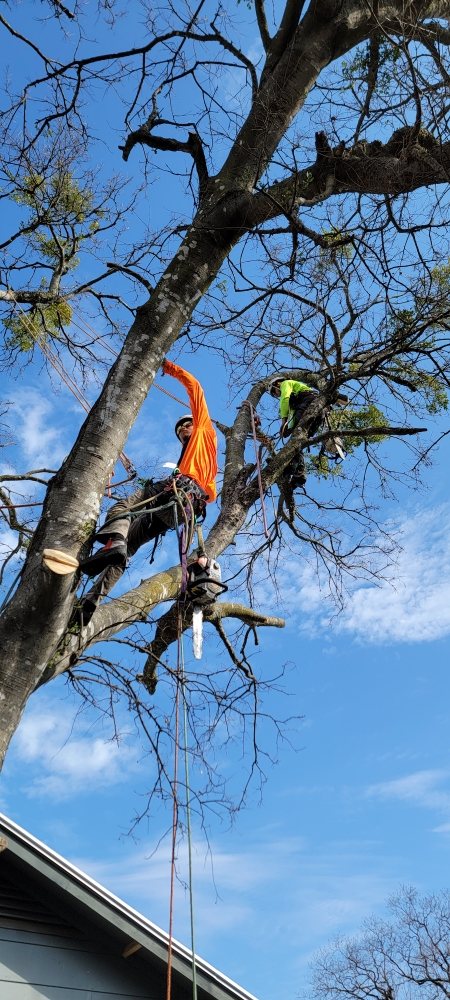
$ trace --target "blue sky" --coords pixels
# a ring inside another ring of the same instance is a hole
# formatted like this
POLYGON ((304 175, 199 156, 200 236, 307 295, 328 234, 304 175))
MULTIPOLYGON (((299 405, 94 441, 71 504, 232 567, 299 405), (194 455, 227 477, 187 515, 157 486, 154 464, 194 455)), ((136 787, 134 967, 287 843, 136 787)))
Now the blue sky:
MULTIPOLYGON (((307 983, 308 965, 316 950, 336 934, 355 933, 366 915, 382 912, 386 898, 406 882, 428 891, 446 886, 450 847, 450 761, 448 732, 450 617, 450 555, 449 444, 445 438, 420 492, 399 487, 396 501, 373 497, 380 506, 380 522, 396 533, 400 547, 380 586, 349 580, 346 604, 339 616, 328 601, 326 587, 312 564, 297 555, 281 563, 278 599, 266 580, 256 588, 261 608, 287 617, 286 630, 260 631, 260 645, 251 660, 260 678, 270 677, 285 663, 285 677, 264 705, 280 716, 302 717, 288 728, 288 741, 275 746, 271 728, 262 721, 261 742, 271 756, 261 800, 258 787, 251 785, 245 806, 232 824, 211 817, 206 836, 194 821, 194 885, 197 951, 262 1000, 294 1000, 307 983)), ((151 818, 129 834, 134 814, 142 809, 154 769, 125 713, 120 718, 120 743, 113 742, 109 729, 90 712, 82 710, 62 678, 38 692, 29 704, 7 760, 0 789, 0 809, 167 930, 170 865, 170 807, 155 807, 151 818)), ((83 416, 77 404, 37 360, 18 377, 2 376, 2 397, 9 401, 14 444, 0 451, 0 472, 57 466, 68 450, 83 416)), ((178 457, 172 429, 181 408, 153 389, 125 448, 142 473, 178 457)), ((202 379, 214 416, 224 420, 236 411, 213 354, 172 354, 202 379)), ((189 942, 186 844, 178 847, 179 882, 176 890, 175 935, 189 942)), ((138 223, 154 217, 161 198, 174 210, 175 187, 162 171, 138 223)), ((239 780, 246 766, 237 751, 220 756, 217 767, 239 780)), ((101 94, 103 114, 112 134, 111 149, 123 138, 114 107, 101 94)), ((123 585, 131 586, 149 570, 145 551, 130 568, 123 585)), ((157 557, 156 568, 174 564, 175 539, 168 535, 157 557)), ((206 633, 203 668, 214 662, 216 646, 206 633)), ((6 531, 0 531, 0 555, 12 541, 6 531)), ((85 393, 95 399, 94 371, 85 393)), ((17 485, 16 501, 24 500, 26 491, 17 485)), ((167 379, 163 384, 178 394, 174 383, 167 379)), ((129 174, 142 169, 133 159, 129 174)), ((47 45, 53 39, 47 24, 47 45)), ((445 417, 438 429, 448 429, 445 417)))

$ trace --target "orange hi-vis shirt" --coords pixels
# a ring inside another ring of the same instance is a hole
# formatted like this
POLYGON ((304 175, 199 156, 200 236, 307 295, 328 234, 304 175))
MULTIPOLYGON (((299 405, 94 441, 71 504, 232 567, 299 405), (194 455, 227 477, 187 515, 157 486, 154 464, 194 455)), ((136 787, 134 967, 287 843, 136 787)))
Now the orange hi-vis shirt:
POLYGON ((179 465, 180 472, 194 479, 207 494, 207 502, 213 502, 217 495, 215 480, 217 473, 217 437, 208 410, 203 390, 199 382, 189 373, 179 366, 165 359, 163 366, 163 372, 176 378, 187 390, 193 421, 193 431, 179 465))

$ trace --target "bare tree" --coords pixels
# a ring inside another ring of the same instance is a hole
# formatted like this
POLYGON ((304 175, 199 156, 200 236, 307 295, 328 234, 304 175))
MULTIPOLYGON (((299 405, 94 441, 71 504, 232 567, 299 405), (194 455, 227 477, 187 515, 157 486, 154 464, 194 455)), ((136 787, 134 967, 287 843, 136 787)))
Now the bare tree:
POLYGON ((342 998, 368 997, 383 1000, 395 1000, 404 996, 432 999, 450 995, 450 959, 449 944, 450 922, 450 897, 448 889, 432 895, 419 894, 414 888, 405 888, 389 902, 390 920, 369 919, 363 926, 362 933, 355 938, 338 941, 320 955, 313 968, 312 988, 311 995, 317 1000, 335 1000, 342 998))
MULTIPOLYGON (((0 26, 15 52, 26 52, 26 82, 16 80, 18 56, 6 81, 1 117, 3 198, 12 227, 0 245, 6 364, 21 364, 37 349, 79 377, 94 360, 106 378, 69 454, 47 485, 40 520, 21 524, 9 492, 4 508, 27 556, 0 618, 2 760, 30 695, 42 684, 63 673, 88 698, 96 685, 109 693, 111 711, 120 692, 145 729, 165 773, 161 743, 170 738, 153 706, 156 667, 180 629, 174 610, 154 621, 161 603, 177 599, 180 575, 177 565, 145 580, 135 589, 102 605, 82 633, 68 629, 79 576, 56 577, 42 565, 43 548, 62 549, 77 559, 86 556, 108 477, 163 359, 175 343, 215 351, 231 374, 239 409, 232 426, 218 425, 226 448, 219 514, 205 541, 211 557, 225 553, 242 531, 251 543, 247 582, 261 554, 267 555, 273 580, 286 538, 325 569, 338 599, 345 573, 383 572, 369 558, 376 548, 389 558, 393 540, 379 533, 374 497, 402 476, 412 481, 421 458, 419 435, 430 415, 446 406, 449 375, 448 233, 448 2, 361 2, 354 0, 287 0, 277 24, 261 2, 222 6, 203 0, 197 5, 143 5, 138 44, 121 43, 120 9, 108 3, 108 48, 93 47, 80 11, 52 3, 38 11, 60 36, 57 56, 51 55, 39 25, 26 36, 2 12, 0 26), (271 426, 267 392, 273 370, 306 380, 318 394, 288 442, 280 446, 271 426), (171 172, 173 190, 184 189, 186 210, 175 219, 170 211, 152 233, 140 224, 140 208, 160 170, 171 172), (293 496, 286 472, 299 449, 305 451, 309 477, 304 497, 293 496), (327 441, 338 431, 353 458, 337 471, 327 456, 327 441), (98 120, 101 94, 123 135, 118 149, 98 120), (273 513, 264 536, 257 520, 261 491, 273 497, 273 513), (261 479, 251 450, 252 414, 258 409, 263 421, 259 434, 261 479), (390 466, 388 444, 394 438, 404 441, 412 462, 390 466), (120 673, 114 650, 125 641, 140 663, 120 673), (351 403, 337 414, 332 407, 344 386, 351 403), (110 331, 103 339, 95 331, 99 313, 110 331), (112 655, 106 660, 96 644, 110 639, 112 655), (107 173, 104 151, 108 148, 113 170, 107 173), (102 169, 91 165, 101 148, 102 169)), ((232 704, 244 722, 255 712, 255 683, 246 660, 247 629, 283 622, 234 600, 216 606, 209 618, 229 657, 239 694, 209 680, 195 688, 217 719, 232 704), (237 653, 222 624, 229 618, 240 620, 243 653, 237 653)))

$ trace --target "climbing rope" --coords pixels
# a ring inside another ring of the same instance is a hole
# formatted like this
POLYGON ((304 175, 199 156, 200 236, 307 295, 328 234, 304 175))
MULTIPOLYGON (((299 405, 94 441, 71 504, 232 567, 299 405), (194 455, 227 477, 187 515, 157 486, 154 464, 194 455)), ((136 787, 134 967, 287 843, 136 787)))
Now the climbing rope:
POLYGON ((172 974, 173 934, 174 894, 175 872, 176 848, 178 821, 178 769, 179 747, 179 712, 180 690, 180 669, 179 654, 180 648, 178 644, 176 679, 174 752, 173 795, 172 832, 171 857, 170 893, 169 900, 169 924, 166 991, 166 1000, 171 1000, 172 974))
MULTIPOLYGON (((173 943, 174 891, 176 864, 176 849, 179 818, 178 783, 179 754, 180 706, 180 691, 183 703, 183 728, 185 784, 186 796, 186 815, 188 846, 188 878, 190 909, 190 918, 193 1000, 197 1000, 197 976, 195 946, 192 841, 190 784, 188 750, 188 714, 186 697, 182 607, 185 599, 185 592, 181 590, 177 602, 177 660, 175 676, 176 682, 174 755, 171 865, 169 907, 169 931, 166 992, 166 1000, 171 1000, 173 943)), ((184 561, 181 549, 185 535, 183 522, 180 546, 180 561, 184 561)), ((175 519, 177 534, 179 529, 178 507, 175 507, 175 519)), ((188 546, 184 549, 187 555, 188 546)))
POLYGON ((186 811, 188 846, 188 882, 189 890, 192 967, 193 1000, 197 1000, 197 979, 195 943, 194 912, 193 874, 192 853, 191 807, 188 744, 188 716, 185 679, 184 660, 183 634, 180 621, 180 630, 179 640, 181 653, 180 658, 183 707, 184 760, 185 770, 186 811))

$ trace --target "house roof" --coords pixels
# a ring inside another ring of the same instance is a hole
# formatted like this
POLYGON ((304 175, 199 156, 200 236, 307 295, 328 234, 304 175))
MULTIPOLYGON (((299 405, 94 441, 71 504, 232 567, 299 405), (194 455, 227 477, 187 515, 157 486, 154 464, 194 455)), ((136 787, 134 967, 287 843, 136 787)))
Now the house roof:
MULTIPOLYGON (((167 966, 169 936, 163 930, 4 815, 0 813, 0 849, 10 853, 10 857, 23 867, 32 869, 35 876, 45 881, 52 892, 63 904, 69 903, 79 911, 94 919, 104 933, 112 934, 120 939, 124 949, 139 951, 139 958, 167 966)), ((201 996, 213 1000, 258 1000, 200 957, 196 955, 196 972, 197 986, 201 996)), ((178 941, 172 941, 172 970, 187 985, 192 983, 192 952, 178 941)))

